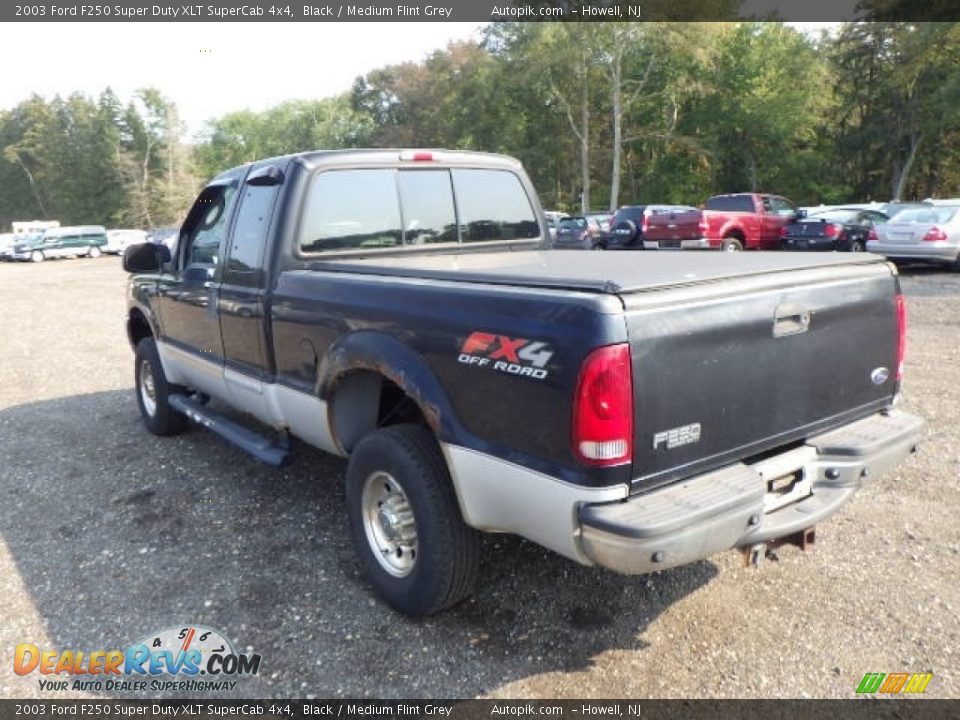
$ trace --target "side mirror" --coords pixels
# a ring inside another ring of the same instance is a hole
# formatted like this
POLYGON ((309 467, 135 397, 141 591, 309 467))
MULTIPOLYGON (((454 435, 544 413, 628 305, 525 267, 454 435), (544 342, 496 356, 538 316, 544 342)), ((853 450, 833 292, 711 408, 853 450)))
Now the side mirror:
POLYGON ((171 262, 171 254, 169 248, 162 244, 146 243, 137 243, 129 246, 123 256, 123 267, 126 272, 138 274, 143 273, 149 274, 162 272, 164 264, 171 262))

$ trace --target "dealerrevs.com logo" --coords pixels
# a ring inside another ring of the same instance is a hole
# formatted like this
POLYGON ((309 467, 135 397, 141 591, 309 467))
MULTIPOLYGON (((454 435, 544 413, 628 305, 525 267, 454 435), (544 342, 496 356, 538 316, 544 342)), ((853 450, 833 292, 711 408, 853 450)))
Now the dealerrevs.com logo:
POLYGON ((261 659, 260 654, 238 654, 228 639, 219 631, 196 625, 168 629, 151 635, 122 649, 108 650, 45 650, 32 643, 17 644, 14 655, 14 672, 20 676, 39 674, 38 683, 41 691, 78 690, 82 691, 133 692, 234 690, 238 678, 259 674, 261 659))

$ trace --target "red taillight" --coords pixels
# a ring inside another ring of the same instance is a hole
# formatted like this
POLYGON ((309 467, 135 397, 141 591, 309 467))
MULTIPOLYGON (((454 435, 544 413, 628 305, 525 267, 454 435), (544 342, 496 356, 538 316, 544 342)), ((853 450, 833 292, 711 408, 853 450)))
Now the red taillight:
POLYGON ((930 228, 923 238, 923 241, 935 242, 947 240, 947 234, 943 231, 935 226, 930 228))
POLYGON ((903 294, 896 294, 896 305, 898 329, 898 346, 896 372, 895 376, 898 383, 902 378, 906 347, 906 310, 903 294))
POLYGON ((876 241, 878 240, 878 236, 877 232, 875 228, 871 228, 869 231, 868 236, 868 241, 876 241))
POLYGON ((587 356, 581 367, 574 399, 572 425, 572 441, 574 454, 582 463, 593 466, 614 466, 630 462, 632 455, 633 433, 633 402, 632 379, 629 344, 624 343, 596 349, 587 356))
POLYGON ((706 237, 708 233, 709 227, 708 221, 705 216, 701 215, 698 223, 698 227, 701 237, 706 237))
POLYGON ((840 227, 836 225, 831 223, 826 223, 824 229, 824 236, 828 238, 834 238, 838 236, 840 232, 840 227))
POLYGON ((646 235, 648 231, 649 223, 649 218, 646 213, 643 213, 642 217, 640 230, 642 235, 646 235))

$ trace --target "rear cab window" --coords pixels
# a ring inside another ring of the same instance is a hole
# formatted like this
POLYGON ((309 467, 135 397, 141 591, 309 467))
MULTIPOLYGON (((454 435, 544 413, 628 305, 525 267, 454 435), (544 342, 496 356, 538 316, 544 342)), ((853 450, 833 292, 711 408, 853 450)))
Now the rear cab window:
POLYGON ((705 209, 709 210, 729 212, 745 212, 750 213, 755 212, 754 202, 752 196, 746 195, 734 195, 732 196, 718 196, 708 199, 705 205, 705 209))
POLYGON ((518 176, 507 169, 432 168, 374 168, 321 170, 311 178, 306 194, 298 239, 299 252, 305 255, 332 252, 447 244, 477 243, 486 241, 534 239, 540 237, 540 228, 535 211, 518 176))

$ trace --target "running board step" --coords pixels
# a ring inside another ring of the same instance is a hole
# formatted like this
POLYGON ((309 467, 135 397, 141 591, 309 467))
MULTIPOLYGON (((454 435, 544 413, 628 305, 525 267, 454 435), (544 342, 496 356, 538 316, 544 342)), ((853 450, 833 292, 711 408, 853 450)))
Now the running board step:
POLYGON ((289 449, 277 444, 269 438, 261 435, 212 410, 190 397, 180 394, 171 394, 168 398, 170 406, 185 415, 192 421, 214 432, 229 442, 245 451, 263 463, 273 466, 281 466, 289 456, 289 449))

